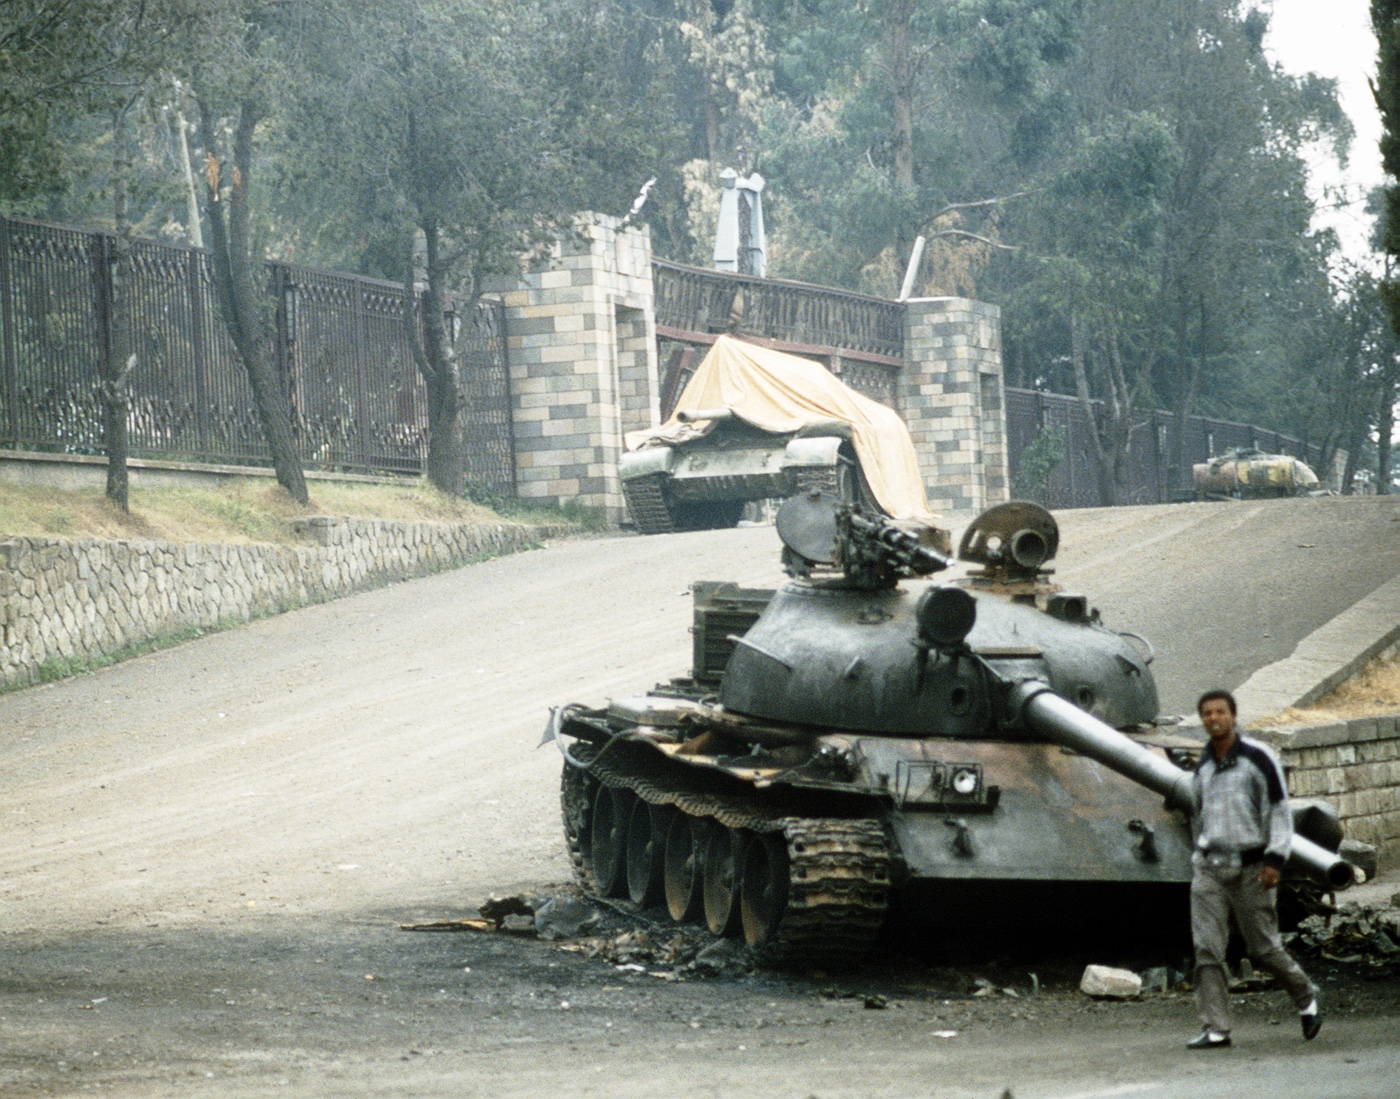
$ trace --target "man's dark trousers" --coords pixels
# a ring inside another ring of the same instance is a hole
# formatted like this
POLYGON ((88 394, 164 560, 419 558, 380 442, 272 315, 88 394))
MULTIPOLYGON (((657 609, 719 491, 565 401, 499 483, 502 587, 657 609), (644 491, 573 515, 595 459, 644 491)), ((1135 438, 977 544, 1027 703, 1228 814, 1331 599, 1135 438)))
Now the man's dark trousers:
POLYGON ((1191 919, 1196 958, 1196 1000, 1203 1028, 1223 1034, 1230 1033, 1226 952, 1229 930, 1229 915, 1233 914, 1251 960, 1260 968, 1272 974, 1300 1011, 1311 1004, 1316 990, 1304 972, 1282 947, 1278 930, 1275 889, 1266 889, 1258 880, 1259 864, 1197 853, 1194 860, 1191 893, 1191 919))

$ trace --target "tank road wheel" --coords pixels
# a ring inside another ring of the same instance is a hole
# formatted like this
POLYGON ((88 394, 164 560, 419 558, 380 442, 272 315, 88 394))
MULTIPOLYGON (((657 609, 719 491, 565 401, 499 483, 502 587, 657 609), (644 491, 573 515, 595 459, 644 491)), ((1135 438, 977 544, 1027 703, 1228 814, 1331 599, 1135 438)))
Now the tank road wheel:
POLYGON ((591 835, 593 868, 599 896, 620 896, 626 893, 626 848, 627 826, 635 796, 630 791, 600 786, 593 804, 591 835))
POLYGON ((772 940, 783 917, 787 903, 790 866, 785 838, 781 833, 766 833, 755 837, 749 842, 743 859, 740 886, 740 918, 745 942, 752 948, 762 948, 772 940))
POLYGON ((633 807, 628 828, 626 853, 628 894, 633 903, 644 908, 657 904, 665 898, 664 865, 668 831, 676 811, 667 806, 652 805, 637 797, 633 807))
POLYGON ((672 919, 679 923, 695 922, 703 912, 701 863, 708 837, 709 825, 707 821, 691 817, 682 812, 676 812, 666 835, 663 872, 665 900, 672 919))
POLYGON ((739 930, 738 879, 744 845, 743 834, 721 825, 712 827, 702 864, 704 914, 707 927, 715 935, 727 935, 739 930))

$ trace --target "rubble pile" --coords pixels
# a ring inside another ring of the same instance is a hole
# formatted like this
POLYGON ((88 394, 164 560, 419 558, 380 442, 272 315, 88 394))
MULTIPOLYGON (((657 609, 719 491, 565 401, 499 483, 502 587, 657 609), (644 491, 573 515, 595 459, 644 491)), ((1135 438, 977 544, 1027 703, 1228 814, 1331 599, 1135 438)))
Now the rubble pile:
POLYGON ((563 895, 546 898, 528 894, 492 896, 478 907, 479 918, 449 920, 401 925, 403 931, 467 931, 511 934, 556 943, 557 949, 610 963, 623 972, 642 973, 665 980, 680 980, 690 976, 736 975, 748 972, 753 966, 746 947, 734 940, 720 938, 699 927, 659 924, 622 903, 581 896, 563 895))
POLYGON ((1301 959, 1314 958, 1336 964, 1360 967, 1366 977, 1384 978, 1400 975, 1400 907, 1396 903, 1400 898, 1398 893, 1388 908, 1354 903, 1341 905, 1335 913, 1310 916, 1302 921, 1295 932, 1284 938, 1289 950, 1301 959))

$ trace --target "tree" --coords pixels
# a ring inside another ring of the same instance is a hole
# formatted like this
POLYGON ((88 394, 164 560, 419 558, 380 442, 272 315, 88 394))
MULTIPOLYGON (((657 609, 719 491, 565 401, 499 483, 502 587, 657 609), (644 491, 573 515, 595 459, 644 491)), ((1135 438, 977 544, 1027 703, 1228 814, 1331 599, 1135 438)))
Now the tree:
POLYGON ((230 3, 209 33, 213 49, 198 60, 191 75, 191 86, 198 109, 199 133, 204 152, 203 183, 210 255, 221 318, 248 375, 258 419, 272 458, 277 481, 300 504, 310 502, 294 438, 289 397, 271 354, 271 329, 263 283, 263 257, 254 240, 253 190, 259 129, 271 120, 275 109, 274 89, 278 86, 275 33, 297 14, 276 3, 230 3))
MULTIPOLYGON (((1400 179, 1400 0, 1371 0, 1371 22, 1378 41, 1377 79, 1371 88, 1384 125, 1380 145, 1383 167, 1390 180, 1400 179)), ((1392 273, 1392 263, 1400 254, 1400 185, 1392 183, 1385 187, 1382 247, 1386 258, 1386 275, 1377 288, 1394 332, 1400 332, 1400 284, 1392 273)), ((1379 450, 1377 492, 1390 492, 1389 460, 1390 432, 1393 427, 1397 377, 1391 368, 1380 398, 1384 409, 1378 443, 1379 450)))
POLYGON ((110 263, 112 334, 106 362, 101 364, 98 390, 104 412, 104 442, 107 455, 106 496, 124 512, 129 510, 128 455, 128 424, 131 400, 128 381, 140 358, 133 348, 132 272, 130 267, 135 238, 129 211, 132 161, 129 117, 173 59, 172 48, 178 34, 186 32, 195 19, 194 11, 181 0, 130 0, 110 6, 107 23, 96 34, 103 49, 98 73, 88 79, 89 93, 104 104, 111 118, 112 169, 111 174, 114 234, 113 255, 110 263))
POLYGON ((428 391, 428 479, 453 496, 462 493, 461 386, 454 337, 444 319, 455 311, 474 309, 486 277, 519 269, 521 252, 545 245, 591 197, 624 209, 644 175, 634 109, 628 104, 606 44, 613 29, 606 15, 587 4, 494 4, 478 0, 386 0, 371 10, 348 4, 305 41, 307 84, 297 104, 297 131, 312 138, 319 179, 314 183, 323 203, 338 192, 361 222, 360 236, 373 242, 371 251, 404 282, 405 322, 414 359, 428 391))
POLYGON ((1114 121, 1101 136, 1085 136, 1075 157, 1039 199, 1045 209, 1039 223, 1052 234, 1036 248, 1042 258, 1044 288, 1041 296, 1059 299, 1067 325, 1074 386, 1092 428, 1090 436, 1096 456, 1101 502, 1107 506, 1125 502, 1131 437, 1140 400, 1148 390, 1153 361, 1150 345, 1151 311, 1157 292, 1165 240, 1162 195, 1168 190, 1180 164, 1180 151, 1168 127, 1153 114, 1138 114, 1114 121), (1096 417, 1093 401, 1102 401, 1102 414, 1096 417))
MULTIPOLYGON (((1177 148, 1175 167, 1155 195, 1160 234, 1149 279, 1136 281, 1142 297, 1123 317, 1118 350, 1141 399, 1173 408, 1176 422, 1170 459, 1179 487, 1189 482, 1188 460, 1182 447, 1187 419, 1202 404, 1217 414, 1266 422, 1289 407, 1267 395, 1284 390, 1292 355, 1315 359, 1325 348, 1299 341, 1323 338, 1323 325, 1305 325, 1300 300, 1328 314, 1337 307, 1329 294, 1316 292, 1327 283, 1332 241, 1311 235, 1303 146, 1324 139, 1343 153, 1349 130, 1329 82, 1288 76, 1270 64, 1259 48, 1267 19, 1222 0, 1177 0, 1149 7, 1126 0, 1090 0, 1084 6, 1074 65, 1048 71, 1054 85, 1043 101, 1058 104, 1040 141, 1041 176, 1078 156, 1084 137, 1109 135, 1130 115, 1156 117, 1177 148)), ((1040 248, 1047 235, 1058 240, 1062 209, 1039 201, 1008 206, 1000 230, 1004 238, 1027 245, 1024 253, 994 258, 984 290, 1004 297, 1008 362, 1034 365, 1041 384, 1062 390, 1076 385, 1068 301, 1046 291, 1040 248)), ((1091 265, 1138 261, 1127 254, 1099 248, 1091 265)), ((1093 199, 1078 212, 1089 218, 1114 214, 1093 199)), ((1296 430, 1298 422, 1271 424, 1296 430)))

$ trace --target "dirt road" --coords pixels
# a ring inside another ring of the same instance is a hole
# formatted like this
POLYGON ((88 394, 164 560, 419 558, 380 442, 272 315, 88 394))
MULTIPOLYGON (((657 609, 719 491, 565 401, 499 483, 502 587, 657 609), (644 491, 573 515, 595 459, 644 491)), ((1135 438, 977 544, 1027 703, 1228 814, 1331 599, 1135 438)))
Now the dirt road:
MULTIPOLYGON (((676 1094, 986 1094, 1015 1083, 1019 1094, 1207 1094, 1170 1081, 1194 1070, 1175 1041, 1192 1023, 1184 1001, 1083 1014, 1072 995, 1048 996, 1032 1021, 1007 997, 990 1006, 965 1000, 965 976, 882 977, 900 1008, 861 1012, 817 996, 821 982, 777 978, 664 987, 527 943, 395 932, 400 920, 460 913, 490 892, 562 881, 568 876, 557 827, 557 756, 535 749, 548 703, 629 693, 688 667, 691 579, 778 583, 773 531, 760 528, 691 535, 580 540, 271 619, 67 682, 0 699, 0 1094, 98 1092, 127 1095, 572 1093, 649 1094, 664 1080, 676 1094)), ((1207 683, 1236 683, 1400 570, 1400 522, 1389 500, 1310 500, 1065 514, 1059 580, 1092 595, 1110 623, 1147 633, 1157 645, 1165 709, 1183 710, 1207 683)), ((1349 989, 1361 1013, 1306 1050, 1260 1012, 1251 1056, 1302 1058, 1319 1087, 1275 1094, 1378 1094, 1367 1081, 1396 1073, 1394 1003, 1349 989)), ((1238 1061, 1241 1085, 1261 1071, 1238 1061)))

